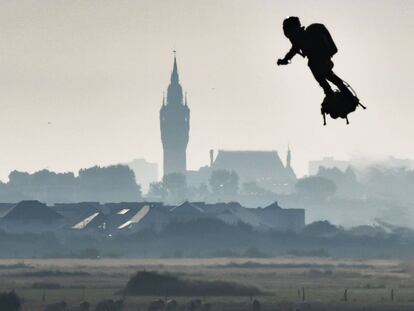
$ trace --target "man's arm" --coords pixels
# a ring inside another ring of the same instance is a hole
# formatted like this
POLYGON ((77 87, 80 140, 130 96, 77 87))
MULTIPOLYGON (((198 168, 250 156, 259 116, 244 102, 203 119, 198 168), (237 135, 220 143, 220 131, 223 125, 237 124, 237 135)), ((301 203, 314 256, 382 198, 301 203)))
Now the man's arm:
POLYGON ((287 65, 294 56, 299 53, 299 49, 292 45, 292 47, 289 51, 285 56, 283 59, 279 59, 277 62, 278 65, 287 65))

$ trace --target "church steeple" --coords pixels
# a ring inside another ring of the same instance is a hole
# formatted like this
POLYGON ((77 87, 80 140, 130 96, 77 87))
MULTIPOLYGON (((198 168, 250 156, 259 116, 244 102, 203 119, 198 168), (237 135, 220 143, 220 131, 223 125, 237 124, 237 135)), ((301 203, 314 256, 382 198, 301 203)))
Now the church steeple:
POLYGON ((286 167, 289 168, 291 167, 291 152, 289 144, 288 146, 287 154, 286 163, 286 167))
POLYGON ((176 51, 174 51, 174 59, 173 70, 171 76, 171 84, 179 84, 179 80, 178 69, 176 58, 176 51))
POLYGON ((179 82, 178 68, 177 63, 176 57, 176 53, 174 50, 174 58, 173 69, 171 74, 170 83, 167 90, 167 101, 166 105, 184 105, 183 100, 183 93, 182 88, 179 82))

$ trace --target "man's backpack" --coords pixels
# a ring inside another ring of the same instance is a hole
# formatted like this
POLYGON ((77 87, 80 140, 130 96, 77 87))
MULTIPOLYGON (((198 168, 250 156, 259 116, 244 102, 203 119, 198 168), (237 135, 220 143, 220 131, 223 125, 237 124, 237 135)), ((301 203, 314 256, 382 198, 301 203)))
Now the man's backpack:
POLYGON ((326 58, 330 58, 337 53, 338 50, 329 32, 326 27, 322 24, 315 23, 310 25, 306 29, 307 39, 309 47, 309 53, 308 57, 320 58, 324 59, 326 58))

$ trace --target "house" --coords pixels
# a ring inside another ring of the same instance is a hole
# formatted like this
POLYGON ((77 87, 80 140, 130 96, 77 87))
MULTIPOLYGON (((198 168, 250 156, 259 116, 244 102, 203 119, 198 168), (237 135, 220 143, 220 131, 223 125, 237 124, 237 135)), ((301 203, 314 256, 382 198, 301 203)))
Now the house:
POLYGON ((263 208, 250 209, 259 219, 260 225, 263 229, 267 230, 290 231, 298 231, 302 229, 305 225, 305 213, 304 209, 284 209, 279 206, 277 202, 275 202, 263 208))
POLYGON ((36 233, 52 231, 56 231, 64 226, 64 218, 62 215, 55 211, 45 204, 34 200, 22 201, 9 210, 0 221, 0 228, 11 233, 20 233, 31 232, 36 233))

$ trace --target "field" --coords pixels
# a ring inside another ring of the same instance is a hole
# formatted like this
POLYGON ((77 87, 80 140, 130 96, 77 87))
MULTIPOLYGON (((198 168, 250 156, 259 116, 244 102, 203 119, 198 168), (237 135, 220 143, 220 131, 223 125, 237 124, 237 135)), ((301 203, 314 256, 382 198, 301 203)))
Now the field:
MULTIPOLYGON (((71 304, 77 304, 84 299, 93 304, 104 298, 122 299, 119 292, 134 273, 141 270, 165 272, 169 272, 184 278, 199 280, 218 280, 235 282, 258 287, 268 294, 256 298, 261 302, 262 310, 291 310, 295 307, 303 308, 309 303, 312 310, 414 310, 414 266, 409 261, 387 260, 352 260, 301 258, 238 259, 232 258, 206 259, 102 259, 96 260, 52 259, 0 260, 0 292, 13 289, 24 299, 23 310, 42 311, 44 304, 64 300, 71 304), (303 288, 305 292, 305 304, 301 304, 303 288), (344 290, 347 289, 347 300, 344 300, 344 290)), ((188 309, 188 302, 194 298, 200 298, 212 303, 212 310, 250 310, 251 297, 209 297, 172 297, 178 300, 180 310, 188 309)), ((152 299, 164 297, 129 297, 125 297, 125 310, 145 310, 152 299)))

